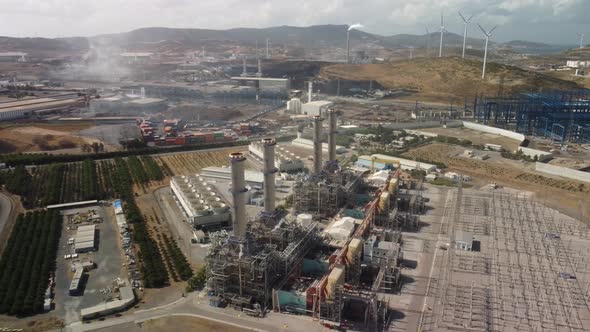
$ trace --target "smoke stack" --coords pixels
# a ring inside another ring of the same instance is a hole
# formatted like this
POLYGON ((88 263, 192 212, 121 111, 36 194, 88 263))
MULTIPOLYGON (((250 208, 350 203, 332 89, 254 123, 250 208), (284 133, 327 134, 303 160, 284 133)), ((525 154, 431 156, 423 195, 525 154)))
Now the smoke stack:
POLYGON ((321 140, 322 130, 322 123, 323 119, 319 115, 313 117, 314 125, 314 133, 313 137, 314 147, 314 174, 320 174, 322 167, 322 144, 321 140))
POLYGON ((313 82, 311 81, 309 81, 308 90, 308 103, 312 101, 313 86, 313 82))
POLYGON ((258 60, 258 68, 257 77, 262 77, 262 71, 261 64, 261 60, 258 60))
POLYGON ((264 175, 264 210, 268 212, 273 212, 275 209, 275 175, 277 171, 275 167, 275 152, 276 140, 272 138, 266 138, 261 141, 263 148, 263 159, 264 167, 263 171, 264 175))
POLYGON ((233 200, 233 220, 232 224, 234 233, 234 236, 241 238, 245 237, 246 229, 246 215, 245 211, 246 203, 246 194, 247 190, 245 184, 244 163, 246 159, 243 153, 237 152, 229 155, 231 166, 232 192, 233 200))
POLYGON ((267 37, 266 42, 266 57, 267 59, 270 58, 269 47, 269 40, 267 37))
POLYGON ((329 131, 328 136, 328 149, 329 161, 335 161, 336 159, 336 143, 335 139, 336 131, 336 127, 337 115, 335 110, 331 109, 328 112, 329 131))
POLYGON ((347 32, 346 50, 346 63, 349 64, 350 62, 350 28, 347 32))
POLYGON ((243 62, 242 60, 243 64, 241 65, 243 65, 243 69, 242 76, 247 76, 246 58, 244 56, 243 58, 243 62))

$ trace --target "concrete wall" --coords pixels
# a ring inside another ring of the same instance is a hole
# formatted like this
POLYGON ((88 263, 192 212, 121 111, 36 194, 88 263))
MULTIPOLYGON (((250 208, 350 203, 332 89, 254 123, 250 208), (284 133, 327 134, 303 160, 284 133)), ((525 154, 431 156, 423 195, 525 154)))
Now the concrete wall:
POLYGON ((555 175, 571 179, 590 183, 590 173, 586 172, 579 171, 568 168, 547 164, 537 162, 535 165, 536 172, 537 171, 548 174, 555 175))
MULTIPOLYGON (((469 129, 481 131, 506 137, 517 140, 521 143, 526 139, 525 135, 514 132, 507 130, 479 124, 470 122, 463 121, 463 126, 469 129)), ((517 150, 522 151, 523 154, 532 158, 537 157, 539 161, 543 161, 548 160, 552 158, 552 154, 548 152, 540 150, 533 149, 525 147, 519 146, 517 150)))
POLYGON ((552 154, 549 152, 533 149, 525 147, 517 147, 520 152, 521 150, 524 155, 529 156, 532 158, 537 157, 539 161, 544 161, 552 159, 552 154))
MULTIPOLYGON (((383 127, 389 128, 395 130, 411 129, 430 128, 442 127, 439 120, 435 121, 426 121, 407 123, 396 123, 384 124, 383 127)), ((462 121, 447 121, 447 128, 455 128, 460 127, 463 125, 462 121)))
POLYGON ((463 121, 463 126, 466 128, 480 131, 498 135, 518 140, 520 142, 525 141, 525 135, 521 134, 507 130, 502 129, 470 122, 463 121))

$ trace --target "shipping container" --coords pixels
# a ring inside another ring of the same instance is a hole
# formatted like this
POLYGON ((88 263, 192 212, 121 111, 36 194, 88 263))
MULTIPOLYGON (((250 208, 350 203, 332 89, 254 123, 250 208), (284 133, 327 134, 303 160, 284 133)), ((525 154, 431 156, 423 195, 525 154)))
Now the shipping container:
POLYGON ((175 142, 176 145, 182 145, 186 144, 186 138, 184 137, 176 137, 175 142))

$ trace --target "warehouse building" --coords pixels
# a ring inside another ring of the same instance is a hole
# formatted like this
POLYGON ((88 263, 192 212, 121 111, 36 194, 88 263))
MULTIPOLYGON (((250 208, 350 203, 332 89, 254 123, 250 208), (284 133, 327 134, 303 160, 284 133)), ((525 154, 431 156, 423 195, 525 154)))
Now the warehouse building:
POLYGON ((23 52, 0 52, 0 62, 27 62, 27 60, 28 54, 23 52))
POLYGON ((96 237, 96 225, 88 225, 84 226, 79 226, 76 233, 75 240, 74 244, 76 253, 81 253, 90 251, 94 251, 96 249, 96 245, 95 241, 96 237))
POLYGON ((192 224, 195 228, 204 226, 223 225, 227 224, 231 218, 229 208, 212 188, 212 187, 204 178, 199 175, 191 176, 176 176, 172 178, 170 184, 171 190, 179 207, 190 224, 192 224))
POLYGON ((7 121, 26 118, 33 116, 36 113, 54 111, 56 112, 85 106, 84 98, 78 96, 73 94, 68 95, 51 97, 24 99, 15 101, 10 101, 0 102, 0 121, 7 121))
POLYGON ((381 154, 374 154, 369 156, 367 155, 360 156, 355 164, 358 167, 366 168, 370 169, 374 164, 374 170, 381 170, 385 168, 389 164, 394 166, 399 162, 402 169, 407 170, 413 170, 417 169, 426 171, 427 172, 431 172, 436 170, 436 166, 431 164, 404 159, 402 158, 389 156, 381 154))
MULTIPOLYGON (((304 163, 302 159, 294 154, 283 147, 279 147, 276 151, 275 156, 275 167, 281 172, 286 172, 302 170, 304 167, 304 163)), ((260 142, 252 142, 249 146, 249 151, 252 156, 259 161, 263 162, 263 149, 260 142)))
POLYGON ((327 114, 327 110, 331 107, 333 106, 333 102, 327 101, 313 101, 303 104, 301 107, 301 113, 310 116, 324 116, 327 114))

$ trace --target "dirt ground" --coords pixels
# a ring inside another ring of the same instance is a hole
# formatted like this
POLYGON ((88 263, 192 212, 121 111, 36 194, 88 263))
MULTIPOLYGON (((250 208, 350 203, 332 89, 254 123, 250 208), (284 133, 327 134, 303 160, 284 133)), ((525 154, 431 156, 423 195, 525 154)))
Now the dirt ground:
POLYGON ((177 118, 181 118, 188 121, 213 121, 228 120, 244 118, 251 116, 262 110, 266 109, 265 105, 261 105, 245 103, 238 104, 236 103, 213 103, 206 101, 207 102, 197 103, 183 104, 173 107, 166 112, 166 117, 177 118))
POLYGON ((197 173, 204 167, 219 166, 229 166, 228 154, 235 152, 245 152, 248 148, 240 147, 235 148, 212 151, 194 152, 173 154, 155 157, 159 163, 165 162, 175 175, 187 175, 197 173))
POLYGON ((79 147, 84 144, 90 144, 101 141, 91 138, 79 136, 75 133, 92 126, 88 124, 60 125, 42 124, 28 124, 26 125, 14 125, 4 126, 0 128, 0 153, 8 153, 50 151, 54 152, 57 151, 67 153, 80 153, 79 147))
POLYGON ((483 185, 495 182, 500 185, 515 188, 525 191, 535 192, 536 199, 555 209, 572 217, 588 222, 590 201, 590 184, 551 176, 536 172, 528 165, 510 160, 494 160, 482 161, 455 156, 465 149, 438 143, 434 143, 408 152, 406 156, 411 158, 416 157, 438 162, 443 162, 448 166, 449 170, 473 177, 475 184, 483 185))
POLYGON ((453 101, 462 103, 465 97, 471 98, 478 93, 483 93, 488 95, 497 94, 501 85, 503 93, 510 94, 525 91, 537 90, 541 88, 574 88, 578 86, 573 82, 533 72, 526 71, 515 67, 493 63, 488 63, 486 81, 482 82, 480 77, 481 69, 481 60, 462 59, 458 57, 445 57, 443 58, 418 58, 393 62, 388 64, 374 64, 352 65, 339 64, 323 67, 318 78, 325 80, 341 79, 363 81, 374 80, 387 89, 405 89, 423 94, 422 97, 431 96, 441 101, 453 101))
POLYGON ((53 330, 58 330, 63 328, 64 324, 59 318, 51 317, 48 315, 43 315, 42 317, 38 316, 27 318, 19 318, 3 316, 0 316, 0 330, 3 330, 3 328, 18 329, 29 332, 39 332, 53 330))
POLYGON ((512 151, 516 151, 520 143, 519 141, 498 135, 476 131, 474 130, 463 128, 430 128, 426 129, 421 129, 421 131, 462 139, 466 139, 471 141, 475 144, 495 144, 502 145, 506 149, 512 151))
POLYGON ((205 331, 234 332, 251 331, 250 329, 240 328, 232 325, 228 325, 196 317, 186 316, 174 316, 170 317, 165 317, 147 321, 142 324, 142 331, 155 332, 159 332, 170 331, 170 327, 173 326, 176 331, 205 331))

